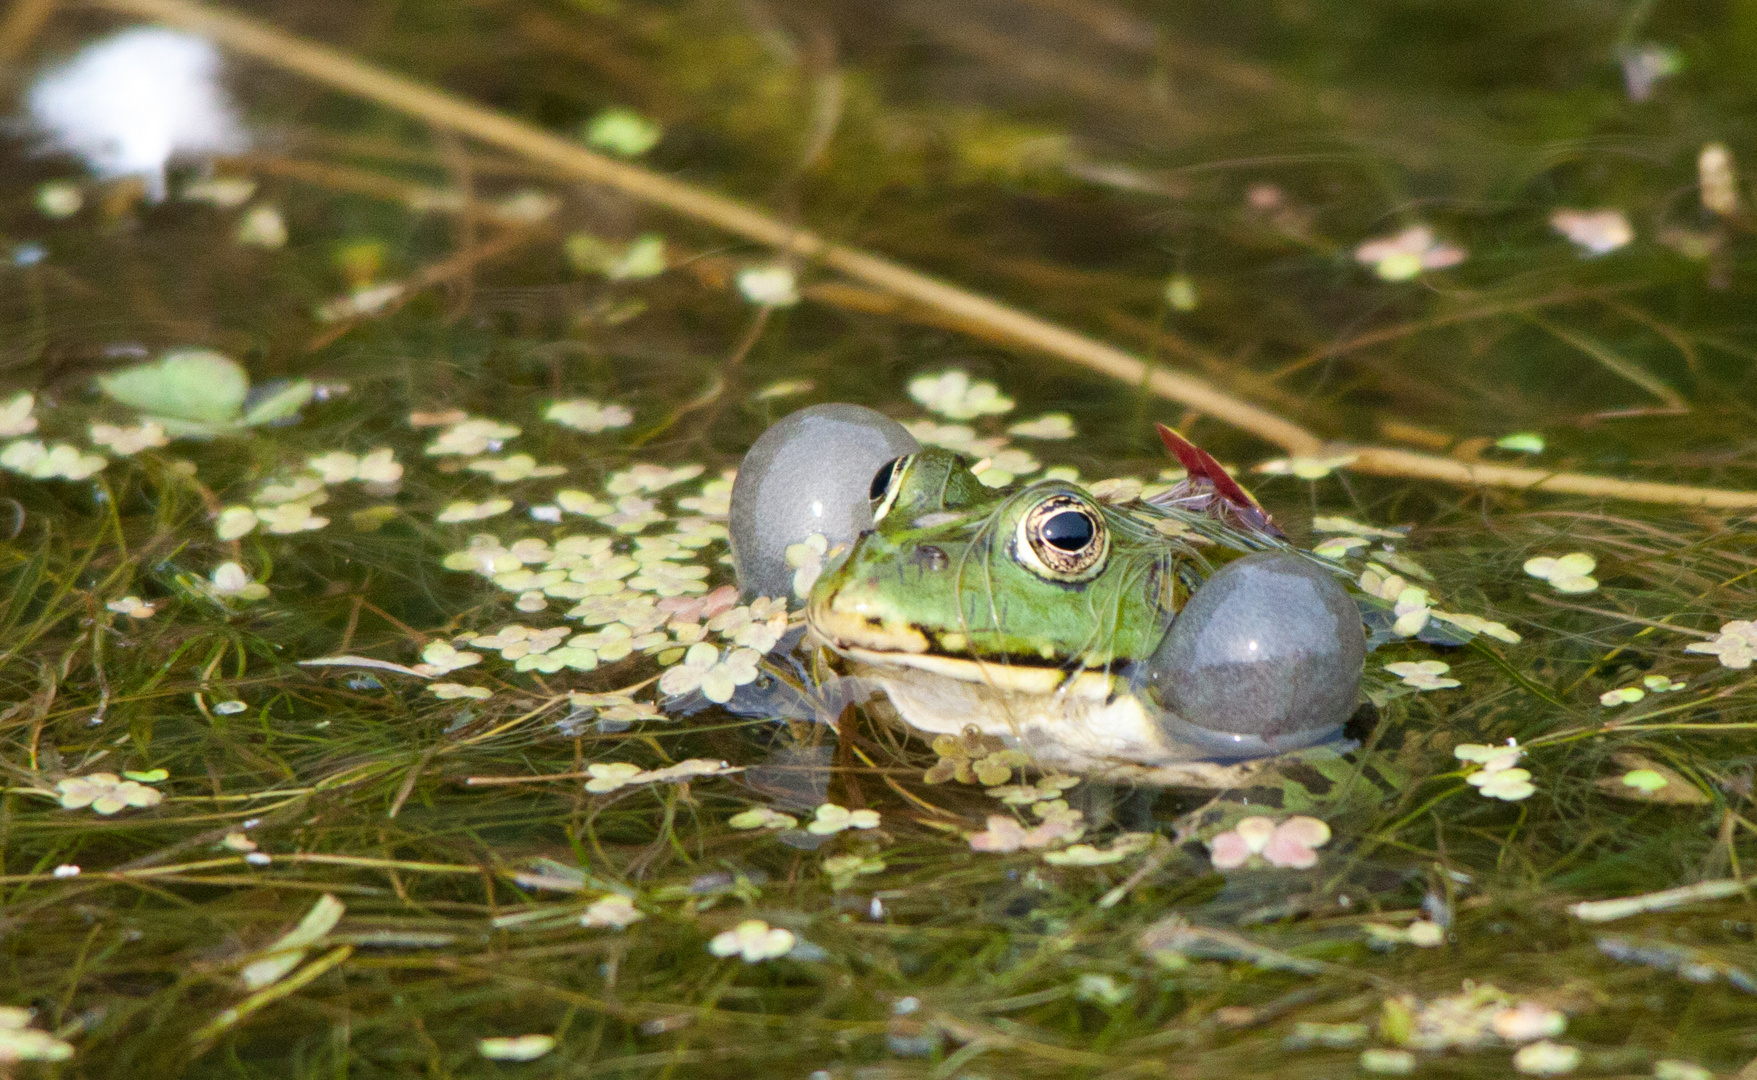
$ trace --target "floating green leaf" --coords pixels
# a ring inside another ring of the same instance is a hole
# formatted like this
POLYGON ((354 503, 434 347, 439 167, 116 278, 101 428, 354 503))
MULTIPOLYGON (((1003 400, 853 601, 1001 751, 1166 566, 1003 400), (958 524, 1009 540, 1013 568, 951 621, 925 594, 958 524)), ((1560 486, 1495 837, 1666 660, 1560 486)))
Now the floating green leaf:
POLYGON ((141 364, 97 378, 98 389, 115 401, 140 410, 148 419, 158 422, 173 436, 207 438, 291 417, 311 398, 315 387, 307 380, 297 380, 261 395, 252 402, 248 375, 238 363, 215 351, 200 349, 170 351, 156 361, 141 364))

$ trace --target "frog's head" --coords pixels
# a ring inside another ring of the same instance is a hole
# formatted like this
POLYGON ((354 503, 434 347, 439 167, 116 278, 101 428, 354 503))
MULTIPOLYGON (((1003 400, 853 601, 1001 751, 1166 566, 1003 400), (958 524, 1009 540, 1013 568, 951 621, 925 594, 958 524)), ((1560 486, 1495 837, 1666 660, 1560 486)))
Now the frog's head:
POLYGON ((1071 673, 1143 659, 1153 651, 1188 592, 1179 565, 1195 558, 1193 550, 1103 506, 1075 484, 1045 480, 1008 493, 983 488, 966 460, 945 450, 928 449, 882 466, 873 480, 875 529, 861 535, 842 562, 825 571, 811 591, 807 619, 817 635, 842 654, 871 663, 905 666, 1021 690, 1050 690, 1071 673))

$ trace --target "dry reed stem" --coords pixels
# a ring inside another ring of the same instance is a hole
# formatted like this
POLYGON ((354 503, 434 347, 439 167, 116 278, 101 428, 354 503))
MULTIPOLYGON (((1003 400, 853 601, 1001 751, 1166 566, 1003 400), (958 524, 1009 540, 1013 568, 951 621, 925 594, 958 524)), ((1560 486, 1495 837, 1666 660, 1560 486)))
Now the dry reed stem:
MULTIPOLYGON (((1013 344, 1053 355, 1176 402, 1263 439, 1294 455, 1315 455, 1328 449, 1325 439, 1288 420, 1231 395, 1194 376, 1154 366, 1125 351, 859 249, 832 243, 813 233, 789 225, 753 207, 645 169, 599 155, 571 141, 248 18, 188 0, 93 0, 95 6, 200 33, 235 51, 557 169, 800 258, 809 259, 885 292, 935 309, 1013 344)), ((1354 471, 1464 485, 1540 490, 1672 505, 1757 509, 1757 492, 1701 488, 1505 466, 1481 465, 1394 449, 1358 448, 1354 471)))

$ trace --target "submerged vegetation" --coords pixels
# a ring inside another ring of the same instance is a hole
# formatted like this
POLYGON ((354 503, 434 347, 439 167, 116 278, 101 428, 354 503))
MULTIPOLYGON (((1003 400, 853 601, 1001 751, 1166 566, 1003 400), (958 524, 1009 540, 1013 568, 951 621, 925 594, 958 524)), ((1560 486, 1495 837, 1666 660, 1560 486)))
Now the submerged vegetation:
POLYGON ((112 0, 79 9, 23 0, 0 13, 10 127, 0 153, 0 890, 0 1069, 21 1075, 1059 1077, 1412 1074, 1750 1077, 1757 1044, 1757 912, 1744 884, 1757 853, 1752 299, 1757 26, 1739 5, 1290 3, 1179 8, 1089 0, 871 3, 456 0, 396 6, 253 4, 253 16, 588 146, 634 177, 673 176, 1141 354, 1137 378, 1058 338, 1028 343, 988 306, 940 304, 651 206, 555 164, 464 139, 408 103, 336 93, 291 48, 258 62, 181 37, 109 38, 131 62, 194 62, 183 104, 142 99, 127 77, 103 83, 141 110, 195 106, 202 125, 120 149, 78 125, 75 52, 144 13, 193 29, 182 2, 112 0), (1294 758, 1243 791, 1133 789, 1051 772, 976 731, 926 741, 892 728, 796 641, 801 602, 832 552, 819 536, 786 549, 792 596, 738 597, 725 545, 733 469, 764 428, 803 404, 857 401, 902 420, 917 440, 977 457, 984 486, 1058 477, 1120 506, 1177 481, 1151 426, 1172 421, 1233 468, 1300 545, 1339 565, 1378 606, 1355 757, 1294 758))

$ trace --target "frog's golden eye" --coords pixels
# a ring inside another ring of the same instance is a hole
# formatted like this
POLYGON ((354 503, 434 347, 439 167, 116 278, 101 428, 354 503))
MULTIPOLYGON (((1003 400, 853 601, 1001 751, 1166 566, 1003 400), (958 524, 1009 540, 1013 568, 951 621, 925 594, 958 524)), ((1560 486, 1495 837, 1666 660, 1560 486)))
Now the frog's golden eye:
POLYGON ((1109 549, 1109 534, 1100 512, 1084 500, 1071 494, 1059 493, 1042 500, 1025 513, 1020 521, 1015 547, 1019 561, 1040 577, 1059 582, 1079 582, 1093 577, 1101 570, 1109 549))
POLYGON ((886 462, 874 473, 870 489, 872 518, 875 525, 882 521, 894 503, 902 484, 902 478, 913 455, 905 455, 886 462))

